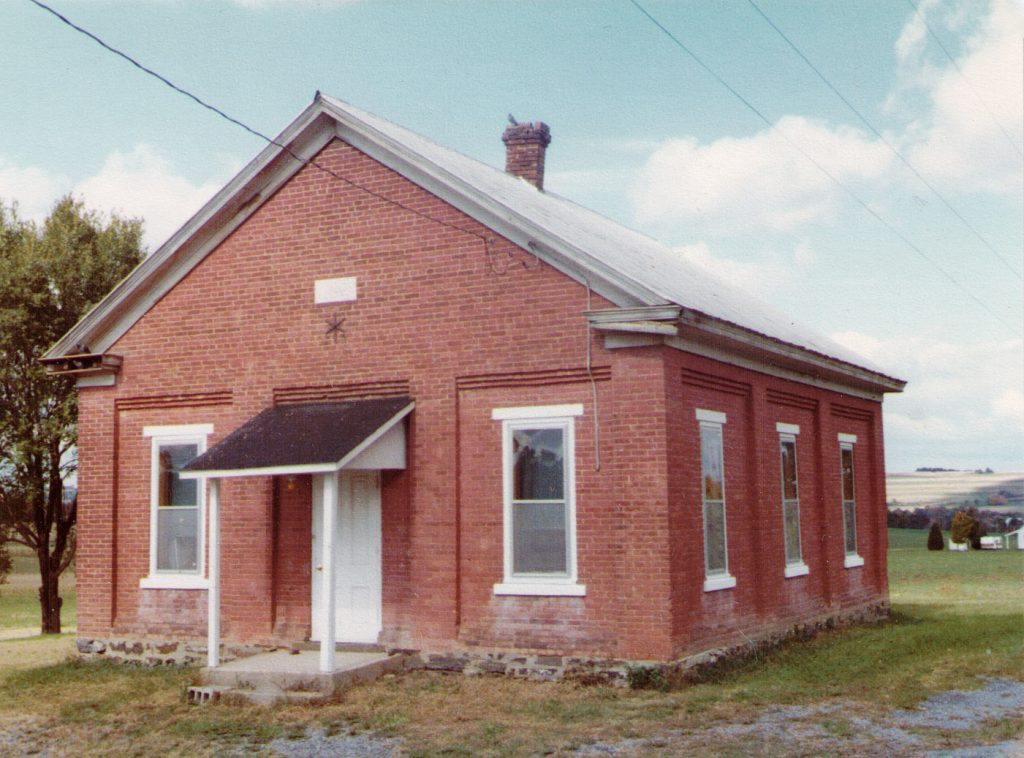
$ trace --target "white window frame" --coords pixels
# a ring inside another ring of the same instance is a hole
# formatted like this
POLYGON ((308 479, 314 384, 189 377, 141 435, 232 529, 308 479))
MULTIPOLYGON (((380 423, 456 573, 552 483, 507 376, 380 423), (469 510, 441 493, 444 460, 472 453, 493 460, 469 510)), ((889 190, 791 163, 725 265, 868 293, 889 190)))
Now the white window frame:
POLYGON ((865 562, 863 557, 858 553, 857 526, 856 481, 855 446, 857 442, 857 436, 853 434, 839 433, 838 438, 840 450, 840 498, 842 505, 844 560, 844 568, 854 568, 863 566, 865 562), (849 450, 851 455, 853 497, 847 501, 843 489, 842 454, 844 450, 849 450), (854 549, 851 553, 847 549, 847 537, 851 526, 847 522, 847 502, 852 505, 853 523, 852 531, 854 543, 854 549))
POLYGON ((576 547, 575 466, 575 418, 583 414, 583 404, 564 404, 558 405, 496 408, 492 410, 491 419, 502 421, 503 546, 504 577, 502 581, 493 585, 494 595, 548 596, 586 596, 586 585, 578 583, 576 547), (567 572, 559 575, 535 574, 516 575, 513 571, 513 482, 512 433, 519 429, 533 429, 556 428, 563 430, 564 460, 565 470, 564 489, 566 521, 567 572))
POLYGON ((801 431, 799 425, 779 422, 775 425, 779 436, 780 476, 784 546, 784 558, 785 562, 784 573, 785 578, 791 578, 808 575, 810 570, 803 558, 802 547, 802 530, 800 502, 799 473, 799 457, 797 453, 797 437, 801 431), (787 501, 785 490, 785 471, 782 465, 781 453, 782 445, 787 442, 793 443, 794 459, 794 469, 797 477, 796 486, 796 497, 787 501), (786 525, 786 511, 788 503, 795 503, 797 523, 797 545, 798 559, 790 561, 789 557, 788 532, 786 525))
POLYGON ((707 506, 703 478, 703 449, 699 450, 701 463, 700 484, 702 515, 702 537, 704 545, 705 580, 703 586, 704 592, 710 592, 734 588, 737 583, 736 578, 728 572, 728 534, 727 503, 725 481, 724 455, 725 451, 723 427, 727 420, 726 414, 719 411, 697 408, 695 412, 699 430, 707 428, 718 431, 722 438, 720 467, 722 472, 722 491, 723 553, 725 560, 725 568, 721 571, 709 572, 707 566, 708 547, 707 528, 707 506))
POLYGON ((205 479, 200 479, 197 488, 198 523, 197 570, 192 572, 157 570, 158 511, 159 505, 159 451, 162 446, 177 444, 196 444, 198 455, 206 451, 207 437, 213 433, 213 424, 185 424, 187 425, 145 426, 142 435, 150 440, 150 529, 149 552, 149 575, 140 579, 140 587, 147 589, 209 589, 209 581, 206 575, 206 494, 205 479))

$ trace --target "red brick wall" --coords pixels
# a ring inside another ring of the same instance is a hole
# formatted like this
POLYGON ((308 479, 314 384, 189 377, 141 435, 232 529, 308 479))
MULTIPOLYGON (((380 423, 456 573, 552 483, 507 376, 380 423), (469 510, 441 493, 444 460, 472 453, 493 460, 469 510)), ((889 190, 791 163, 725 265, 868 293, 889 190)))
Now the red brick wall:
MULTIPOLYGON (((408 425, 408 469, 382 476, 384 642, 395 646, 441 649, 466 645, 663 659, 772 617, 795 617, 824 603, 851 604, 884 591, 884 544, 874 536, 882 517, 881 431, 877 405, 845 398, 836 418, 830 394, 777 381, 668 349, 605 350, 599 336, 592 335, 600 438, 598 469, 592 388, 586 368, 586 289, 500 238, 484 245, 491 232, 348 145, 335 141, 316 160, 372 189, 475 234, 466 234, 382 202, 315 169, 304 169, 163 298, 110 349, 125 358, 117 386, 81 391, 79 626, 82 634, 205 634, 205 592, 138 588, 149 567, 149 440, 142 436, 143 425, 213 423, 212 445, 268 405, 285 389, 404 381, 417 404, 408 425), (491 587, 502 578, 501 424, 490 418, 494 406, 583 403, 585 413, 575 420, 579 578, 588 588, 584 598, 495 597, 491 587), (694 406, 725 410, 730 567, 739 582, 735 590, 705 594, 694 406), (782 581, 776 419, 799 423, 801 505, 810 577, 782 581), (858 515, 865 569, 843 570, 836 430, 857 433, 858 515), (314 279, 358 276, 358 301, 318 306, 313 303, 314 279), (817 404, 817 411, 768 403, 768 388, 780 386, 817 404), (683 369, 726 378, 725 389, 705 380, 683 382, 683 369), (327 320, 343 317, 343 338, 326 335, 327 320), (778 572, 757 570, 778 561, 778 572)), ((239 641, 292 641, 308 634, 310 607, 310 477, 228 479, 222 486, 222 623, 224 636, 239 641)))
POLYGON ((675 654, 702 649, 734 638, 737 630, 750 633, 768 624, 794 623, 832 609, 839 609, 886 598, 884 477, 880 425, 881 404, 756 373, 678 351, 666 350, 670 456, 669 484, 672 506, 673 637, 675 654), (734 589, 703 592, 703 535, 697 407, 724 412, 725 474, 729 572, 738 580, 734 589), (807 576, 784 577, 785 564, 778 423, 798 424, 797 449, 802 556, 810 571, 807 576), (855 459, 859 553, 865 560, 865 567, 845 569, 838 442, 839 432, 856 434, 855 459))

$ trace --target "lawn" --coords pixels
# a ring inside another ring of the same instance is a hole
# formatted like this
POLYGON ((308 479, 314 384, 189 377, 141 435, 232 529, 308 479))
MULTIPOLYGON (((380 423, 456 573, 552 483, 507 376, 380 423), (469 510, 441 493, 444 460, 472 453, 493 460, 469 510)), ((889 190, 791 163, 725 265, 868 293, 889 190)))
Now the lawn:
MULTIPOLYGON (((6 632, 33 628, 39 630, 42 623, 38 598, 39 581, 38 566, 35 555, 28 549, 21 546, 11 546, 10 550, 14 566, 6 584, 0 584, 0 640, 6 632)), ((73 629, 75 623, 76 601, 74 568, 70 567, 62 576, 60 582, 61 596, 64 602, 62 608, 62 625, 68 629, 73 629)))
MULTIPOLYGON (((401 738, 412 755, 531 755, 565 751, 595 741, 694 733, 709 726, 751 722, 767 705, 839 704, 842 715, 818 719, 825 728, 841 733, 851 729, 849 718, 870 717, 894 707, 913 706, 935 691, 980 686, 979 675, 1009 676, 1024 681, 1022 634, 1024 559, 1020 553, 997 551, 960 554, 927 551, 925 531, 890 530, 890 574, 894 613, 892 622, 822 634, 810 641, 789 643, 769 653, 718 672, 712 680, 667 692, 635 691, 557 683, 540 684, 502 678, 454 676, 424 672, 389 678, 351 689, 332 702, 316 706, 290 706, 268 711, 228 703, 199 708, 184 703, 183 690, 195 677, 194 669, 127 669, 109 664, 60 663, 3 669, 4 657, 26 661, 38 639, 0 644, 0 753, 5 731, 50 745, 75 745, 76 755, 222 754, 235 751, 257 752, 274 738, 299 737, 311 726, 332 734, 372 732, 401 738)), ((992 742, 1017 734, 1024 722, 1013 718, 954 739, 992 742)), ((703 752, 740 755, 746 750, 711 741, 703 752)), ((6 597, 0 597, 0 619, 6 612, 6 597)), ((948 734, 939 745, 957 744, 948 734)))

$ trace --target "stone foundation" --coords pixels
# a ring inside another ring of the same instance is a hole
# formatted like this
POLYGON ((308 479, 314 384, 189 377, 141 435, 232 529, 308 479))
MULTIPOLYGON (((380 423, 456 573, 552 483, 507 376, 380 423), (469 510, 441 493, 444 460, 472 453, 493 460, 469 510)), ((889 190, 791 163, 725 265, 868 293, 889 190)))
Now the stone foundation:
MULTIPOLYGON (((566 680, 592 685, 628 686, 631 670, 644 669, 665 681, 699 681, 720 662, 745 658, 793 639, 809 639, 824 631, 852 625, 879 623, 889 617, 889 605, 886 600, 823 615, 810 620, 765 627, 755 635, 740 635, 734 642, 669 661, 633 661, 572 655, 467 649, 436 653, 425 651, 392 649, 387 652, 407 655, 405 668, 453 672, 468 675, 497 674, 543 681, 566 680)), ((205 665, 207 649, 205 642, 158 639, 99 639, 79 638, 76 643, 82 657, 151 666, 176 665, 205 665)), ((221 657, 224 662, 276 649, 270 646, 238 645, 223 643, 221 657)))
POLYGON ((889 617, 889 602, 880 601, 794 623, 767 626, 755 635, 741 635, 734 642, 669 661, 644 661, 544 654, 525 654, 520 651, 492 651, 464 650, 441 653, 402 651, 411 654, 407 667, 464 673, 468 675, 499 674, 543 681, 568 680, 588 684, 623 686, 630 684, 630 670, 646 669, 648 675, 657 674, 665 681, 699 681, 712 669, 723 661, 743 659, 792 639, 810 639, 823 631, 859 624, 879 623, 889 617))
MULTIPOLYGON (((81 657, 89 659, 105 659, 121 663, 150 666, 167 666, 171 665, 196 666, 205 665, 207 658, 207 647, 205 642, 193 641, 171 640, 162 638, 116 639, 80 638, 76 640, 77 648, 81 657)), ((250 656, 271 649, 258 646, 223 643, 221 647, 221 660, 225 662, 239 658, 250 656)))

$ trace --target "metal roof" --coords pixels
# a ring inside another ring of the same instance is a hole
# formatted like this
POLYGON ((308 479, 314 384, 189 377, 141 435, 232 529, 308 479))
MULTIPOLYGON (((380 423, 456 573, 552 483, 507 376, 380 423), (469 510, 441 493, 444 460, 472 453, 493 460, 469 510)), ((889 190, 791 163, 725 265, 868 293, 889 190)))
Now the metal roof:
MULTIPOLYGON (((762 349, 805 353, 811 375, 825 365, 834 374, 847 372, 860 384, 874 385, 877 391, 899 391, 905 383, 857 354, 794 321, 757 298, 689 263, 678 251, 526 181, 443 146, 398 125, 332 97, 318 94, 313 103, 202 209, 49 351, 47 357, 62 356, 80 342, 99 352, 105 350, 206 255, 305 164, 292 156, 311 157, 333 138, 343 139, 531 252, 619 306, 630 307, 676 304, 692 315, 691 321, 739 329, 763 343, 762 349)), ((720 341, 722 328, 708 333, 711 341, 720 341)))

